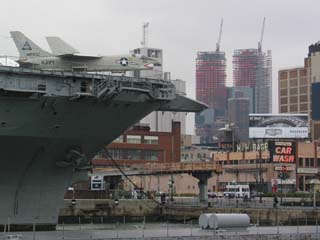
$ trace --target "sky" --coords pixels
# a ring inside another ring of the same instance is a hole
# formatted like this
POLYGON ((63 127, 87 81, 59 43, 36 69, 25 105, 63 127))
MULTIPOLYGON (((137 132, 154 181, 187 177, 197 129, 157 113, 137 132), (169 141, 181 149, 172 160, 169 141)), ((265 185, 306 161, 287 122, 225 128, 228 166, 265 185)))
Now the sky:
MULTIPOLYGON (((227 83, 231 86, 232 78, 232 57, 234 49, 256 48, 260 38, 263 18, 266 17, 266 21, 262 49, 272 51, 273 85, 273 112, 277 113, 277 74, 279 69, 299 66, 303 66, 303 60, 307 55, 309 45, 320 40, 320 1, 316 0, 190 0, 86 0, 57 0, 53 1, 41 0, 20 1, 16 0, 2 0, 1 4, 0 27, 0 55, 8 55, 17 56, 18 54, 9 33, 11 31, 21 31, 45 49, 49 50, 44 36, 59 36, 83 53, 98 54, 124 54, 139 46, 142 39, 142 26, 143 22, 149 22, 148 46, 164 49, 164 70, 171 73, 171 78, 185 80, 187 84, 187 93, 189 97, 195 98, 195 59, 198 51, 214 51, 218 37, 221 17, 224 21, 220 50, 226 52, 227 62, 227 83)), ((193 129, 193 115, 188 114, 188 129, 193 129)))

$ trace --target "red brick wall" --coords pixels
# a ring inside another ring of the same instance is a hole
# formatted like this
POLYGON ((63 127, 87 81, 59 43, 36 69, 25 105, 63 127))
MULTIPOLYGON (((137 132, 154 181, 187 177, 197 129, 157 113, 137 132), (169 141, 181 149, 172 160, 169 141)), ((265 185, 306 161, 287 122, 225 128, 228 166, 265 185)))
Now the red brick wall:
MULTIPOLYGON (((107 148, 112 149, 137 149, 152 150, 156 150, 160 152, 159 156, 158 161, 147 161, 142 159, 140 160, 116 160, 120 164, 124 164, 128 165, 133 164, 137 164, 151 162, 179 162, 181 153, 180 147, 181 145, 181 126, 180 122, 172 122, 172 132, 153 132, 142 130, 129 130, 124 133, 124 139, 126 139, 126 135, 139 135, 143 137, 146 136, 159 136, 158 144, 143 144, 145 143, 138 144, 134 144, 123 142, 125 143, 112 143, 107 146, 107 148)), ((93 165, 112 165, 112 161, 105 159, 93 159, 92 161, 93 165)))

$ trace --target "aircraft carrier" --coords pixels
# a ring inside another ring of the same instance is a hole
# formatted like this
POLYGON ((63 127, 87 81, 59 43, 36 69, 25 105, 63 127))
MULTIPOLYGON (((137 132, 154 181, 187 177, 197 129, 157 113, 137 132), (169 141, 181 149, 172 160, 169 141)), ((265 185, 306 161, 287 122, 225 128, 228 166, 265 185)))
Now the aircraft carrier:
POLYGON ((0 225, 11 224, 43 224, 56 225, 58 216, 58 211, 62 203, 65 191, 72 182, 83 177, 87 178, 87 170, 90 165, 90 160, 95 154, 129 127, 154 110, 169 111, 197 112, 206 109, 205 105, 177 94, 172 83, 168 81, 93 74, 38 70, 32 69, 0 66, 0 194, 0 225))

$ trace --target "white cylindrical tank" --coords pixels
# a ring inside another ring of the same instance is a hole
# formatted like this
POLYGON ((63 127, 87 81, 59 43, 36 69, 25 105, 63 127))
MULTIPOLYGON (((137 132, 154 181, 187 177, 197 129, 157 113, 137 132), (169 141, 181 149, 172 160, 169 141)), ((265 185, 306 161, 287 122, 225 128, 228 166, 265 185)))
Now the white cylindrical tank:
POLYGON ((209 216, 209 228, 211 229, 215 229, 215 230, 223 228, 248 228, 250 225, 250 219, 248 215, 246 214, 211 214, 213 215, 209 216))
POLYGON ((200 228, 205 229, 209 228, 209 219, 211 215, 212 215, 214 214, 206 213, 207 214, 204 213, 200 215, 199 218, 199 224, 200 228))

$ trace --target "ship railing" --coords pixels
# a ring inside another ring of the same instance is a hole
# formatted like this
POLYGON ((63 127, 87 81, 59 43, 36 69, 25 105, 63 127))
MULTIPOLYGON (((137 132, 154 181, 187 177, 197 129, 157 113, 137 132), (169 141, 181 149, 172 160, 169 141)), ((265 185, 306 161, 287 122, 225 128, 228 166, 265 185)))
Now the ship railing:
POLYGON ((150 96, 155 99, 162 100, 171 100, 175 98, 175 87, 171 84, 160 84, 160 87, 158 82, 154 82, 142 81, 135 78, 124 78, 120 77, 120 79, 115 78, 108 76, 106 77, 108 78, 99 80, 98 82, 94 84, 93 94, 99 98, 106 94, 108 95, 115 92, 119 92, 123 90, 128 90, 141 92, 146 93, 150 96))
MULTIPOLYGON (((133 91, 137 91, 148 94, 151 98, 159 100, 173 100, 176 96, 176 91, 174 86, 171 82, 163 80, 155 79, 139 78, 119 76, 105 75, 101 74, 83 73, 78 73, 54 70, 43 70, 28 68, 12 67, 4 66, 0 66, 0 72, 5 73, 28 74, 33 75, 44 75, 56 77, 63 77, 64 82, 70 79, 83 81, 84 80, 92 80, 91 88, 88 92, 93 96, 100 97, 105 96, 122 91, 124 89, 133 91)), ((71 88, 69 94, 72 96, 79 95, 80 89, 71 88)), ((39 87, 35 83, 34 86, 28 89, 23 88, 23 91, 32 91, 37 92, 39 87)), ((15 89, 19 91, 19 88, 15 89)))

